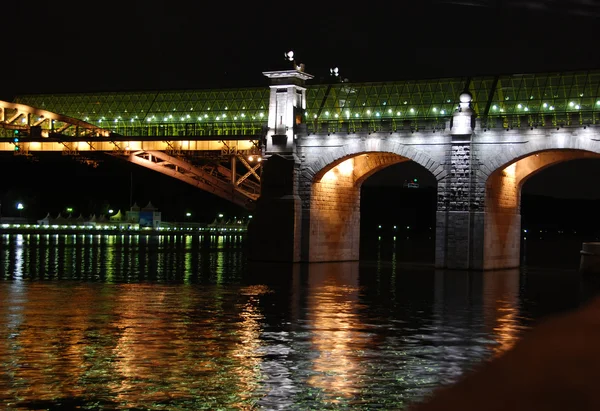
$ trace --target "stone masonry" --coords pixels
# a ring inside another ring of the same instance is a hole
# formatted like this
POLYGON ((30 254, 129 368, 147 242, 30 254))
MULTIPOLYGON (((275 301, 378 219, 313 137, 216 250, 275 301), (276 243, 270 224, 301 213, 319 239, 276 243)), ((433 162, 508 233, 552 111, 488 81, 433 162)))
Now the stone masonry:
MULTIPOLYGON (((491 129, 481 127, 469 107, 470 96, 464 92, 460 97, 460 108, 443 129, 413 130, 404 128, 393 132, 322 133, 308 135, 301 126, 295 128, 292 146, 265 152, 261 194, 250 230, 250 258, 273 261, 311 262, 357 260, 359 247, 360 205, 360 185, 370 175, 392 164, 403 161, 414 161, 432 173, 438 181, 436 236, 436 267, 462 269, 498 269, 518 267, 521 234, 520 203, 521 187, 528 177, 548 166, 571 159, 600 156, 600 134, 597 128, 575 126, 504 129, 500 127, 491 129)), ((290 88, 303 86, 297 82, 288 84, 290 88)), ((279 77, 278 88, 286 85, 279 77)))

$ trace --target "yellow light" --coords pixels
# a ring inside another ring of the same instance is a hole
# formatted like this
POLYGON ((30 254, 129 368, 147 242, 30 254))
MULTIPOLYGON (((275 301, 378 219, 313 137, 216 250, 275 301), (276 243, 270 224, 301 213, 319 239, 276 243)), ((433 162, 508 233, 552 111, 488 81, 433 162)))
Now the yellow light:
POLYGON ((351 158, 344 161, 331 169, 324 174, 322 181, 332 181, 336 180, 340 177, 346 177, 352 175, 354 168, 354 160, 355 159, 351 158))
POLYGON ((506 167, 503 171, 503 173, 505 176, 509 176, 514 178, 516 174, 516 162, 515 162, 506 167))
POLYGON ((346 176, 351 175, 354 170, 354 159, 349 159, 337 165, 337 169, 339 170, 339 173, 346 176))

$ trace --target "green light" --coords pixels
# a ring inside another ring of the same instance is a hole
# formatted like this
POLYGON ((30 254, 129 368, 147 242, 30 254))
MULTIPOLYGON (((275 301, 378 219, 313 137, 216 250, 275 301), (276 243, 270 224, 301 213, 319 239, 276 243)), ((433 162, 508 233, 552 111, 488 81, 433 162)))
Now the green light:
POLYGON ((412 181, 416 183, 418 180, 417 178, 413 178, 415 179, 412 181))
POLYGON ((19 151, 20 150, 19 146, 15 146, 14 151, 19 151))

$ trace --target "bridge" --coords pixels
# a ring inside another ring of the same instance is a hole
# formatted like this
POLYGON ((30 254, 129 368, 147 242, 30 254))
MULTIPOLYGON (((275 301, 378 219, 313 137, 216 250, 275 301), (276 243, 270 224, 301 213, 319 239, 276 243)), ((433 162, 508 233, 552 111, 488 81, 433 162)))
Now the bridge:
POLYGON ((251 258, 274 261, 312 262, 358 260, 359 250, 360 186, 366 178, 387 166, 405 161, 414 161, 430 171, 437 181, 436 258, 437 267, 464 269, 495 269, 519 267, 520 237, 520 190, 525 181, 540 170, 563 161, 600 156, 600 71, 521 74, 356 84, 344 82, 310 86, 312 76, 301 67, 264 73, 271 87, 223 90, 18 96, 14 103, 3 102, 1 122, 6 141, 0 141, 0 150, 11 150, 19 155, 37 150, 59 150, 73 154, 98 149, 174 176, 255 210, 249 230, 251 258), (18 151, 13 137, 16 127, 21 127, 27 136, 17 139, 18 151), (61 118, 46 120, 51 113, 61 113, 61 118))
MULTIPOLYGON (((93 119, 86 115, 80 115, 82 96, 70 96, 64 106, 65 97, 60 97, 54 102, 51 96, 41 96, 41 101, 32 100, 29 106, 18 101, 14 103, 0 101, 0 151, 12 151, 15 155, 30 156, 39 151, 58 151, 65 155, 74 156, 92 164, 95 160, 89 155, 94 152, 106 153, 184 181, 251 210, 260 193, 261 138, 264 134, 259 123, 253 122, 245 123, 240 127, 228 128, 226 124, 219 123, 206 127, 187 122, 171 122, 172 114, 165 115, 165 120, 155 124, 156 112, 137 121, 145 110, 137 101, 126 98, 130 105, 124 103, 115 105, 122 113, 137 112, 141 114, 131 114, 124 126, 120 114, 107 123, 104 113, 112 113, 115 106, 109 94, 103 97, 87 96, 83 105, 92 115, 98 113, 93 119), (79 102, 75 109, 71 109, 71 100, 79 102), (53 111, 47 110, 46 106, 51 106, 53 111)), ((181 116, 182 120, 188 121, 190 114, 181 116)))

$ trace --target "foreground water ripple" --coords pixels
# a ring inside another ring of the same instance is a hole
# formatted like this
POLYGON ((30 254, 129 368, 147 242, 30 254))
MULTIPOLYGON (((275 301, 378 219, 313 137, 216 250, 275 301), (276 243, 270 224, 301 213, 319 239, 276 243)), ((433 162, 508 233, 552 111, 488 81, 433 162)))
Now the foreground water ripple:
POLYGON ((465 372, 509 349, 527 329, 545 316, 579 305, 590 293, 575 272, 513 271, 488 273, 446 272, 429 268, 411 268, 396 264, 343 263, 310 265, 247 264, 238 240, 192 240, 188 238, 128 239, 105 236, 91 238, 3 236, 0 249, 0 408, 12 410, 51 410, 78 409, 101 410, 358 409, 402 409, 442 385, 455 381, 465 372))

